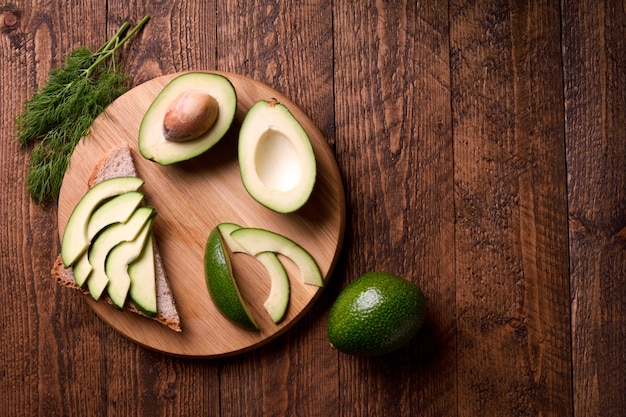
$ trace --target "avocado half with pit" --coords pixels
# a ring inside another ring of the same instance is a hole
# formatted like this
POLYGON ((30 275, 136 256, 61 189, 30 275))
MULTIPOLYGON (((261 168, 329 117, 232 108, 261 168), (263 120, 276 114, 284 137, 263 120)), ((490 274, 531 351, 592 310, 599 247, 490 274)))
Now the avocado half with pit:
POLYGON ((227 78, 219 74, 204 72, 189 72, 178 76, 169 82, 157 96, 146 112, 141 123, 138 136, 138 146, 143 157, 163 165, 168 165, 193 158, 205 152, 218 142, 228 131, 234 119, 237 103, 237 96, 233 85, 227 78))
POLYGON ((316 159, 309 137, 302 126, 285 105, 279 103, 275 100, 260 100, 253 104, 246 114, 240 129, 238 148, 238 157, 242 181, 248 193, 261 204, 279 213, 288 213, 296 211, 307 202, 313 190, 316 179, 316 159))

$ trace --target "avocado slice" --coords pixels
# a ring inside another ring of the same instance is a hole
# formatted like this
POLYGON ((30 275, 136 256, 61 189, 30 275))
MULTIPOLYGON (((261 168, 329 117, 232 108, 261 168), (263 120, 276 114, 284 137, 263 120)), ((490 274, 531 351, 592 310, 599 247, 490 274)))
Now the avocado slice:
POLYGON ((313 190, 316 179, 316 159, 309 137, 302 126, 285 105, 273 100, 258 100, 247 112, 240 128, 238 148, 238 157, 242 181, 249 194, 261 204, 279 213, 295 212, 307 202, 313 190))
MULTIPOLYGON (((123 241, 114 247, 109 253, 106 258, 105 265, 105 274, 109 281, 107 287, 107 291, 116 308, 123 309, 131 284, 131 278, 129 272, 129 265, 139 258, 143 254, 145 254, 144 248, 147 243, 150 233, 153 221, 150 219, 144 223, 140 232, 133 240, 127 241, 123 241)), ((153 270, 151 276, 148 274, 143 278, 148 282, 154 282, 156 277, 153 270)))
POLYGON ((279 323, 284 317, 288 306, 290 295, 290 285, 288 277, 283 265, 278 258, 273 252, 262 252, 255 255, 249 252, 229 235, 234 231, 242 227, 233 223, 221 223, 218 227, 222 235, 225 244, 233 252, 245 253, 255 257, 263 266, 266 270, 270 278, 270 291, 263 305, 266 311, 274 323, 279 323))
POLYGON ((225 77, 219 74, 204 72, 189 72, 178 76, 168 83, 157 96, 146 112, 141 123, 138 136, 138 146, 143 157, 163 165, 167 165, 190 159, 204 153, 219 141, 229 129, 234 119, 237 103, 236 92, 231 82, 225 77), (174 120, 183 129, 169 129, 169 120, 174 120), (203 119, 214 119, 207 129, 203 119), (212 111, 215 104, 217 105, 217 115, 212 111), (202 95, 206 96, 206 101, 201 99, 202 95), (173 135, 172 131, 178 131, 173 135))
POLYGON ((222 315, 237 325, 248 330, 258 330, 259 327, 250 310, 244 301, 238 288, 232 271, 232 267, 229 255, 218 227, 215 227, 208 236, 204 258, 206 283, 209 294, 215 305, 222 315))
POLYGON ((107 257, 112 249, 122 242, 134 240, 139 234, 146 223, 156 215, 156 210, 152 207, 144 206, 137 209, 126 223, 117 223, 106 228, 95 238, 89 249, 88 256, 89 262, 92 267, 92 271, 87 281, 87 285, 92 298, 97 301, 101 296, 109 281, 105 270, 107 257))
POLYGON ((94 211, 87 224, 87 233, 89 240, 93 239, 96 235, 106 227, 112 224, 120 222, 125 223, 139 206, 143 200, 144 196, 141 192, 135 191, 130 191, 114 197, 104 203, 94 211))
POLYGON ((322 287, 324 284, 322 275, 316 262, 312 256, 302 247, 290 239, 277 233, 263 229, 257 228, 242 228, 232 231, 230 235, 235 242, 243 247, 246 252, 255 255, 266 252, 280 253, 293 261, 298 267, 301 273, 303 282, 307 284, 322 287))
MULTIPOLYGON (((111 198, 96 209, 90 218, 87 225, 87 236, 90 243, 98 233, 108 226, 115 223, 123 223, 127 221, 140 204, 144 197, 142 193, 135 191, 131 191, 111 198)), ((82 286, 86 281, 92 269, 88 259, 87 252, 84 252, 74 264, 73 269, 74 277, 77 285, 82 286)))
POLYGON ((274 323, 278 323, 283 319, 288 307, 290 296, 290 286, 287 274, 283 265, 275 254, 270 252, 263 252, 254 256, 266 269, 271 281, 270 291, 263 305, 266 311, 274 323))
POLYGON ((153 317, 157 316, 157 297, 156 280, 157 272, 155 266, 154 246, 152 233, 149 233, 142 252, 138 258, 128 266, 128 275, 130 279, 130 286, 128 295, 135 305, 148 316, 153 317))
POLYGON ((91 216, 95 209, 110 198, 120 194, 132 191, 137 191, 142 186, 144 182, 141 178, 135 177, 116 177, 99 183, 87 191, 74 208, 68 220, 62 239, 61 255, 64 265, 68 267, 73 265, 82 254, 86 252, 90 244, 90 240, 88 236, 88 223, 91 216))

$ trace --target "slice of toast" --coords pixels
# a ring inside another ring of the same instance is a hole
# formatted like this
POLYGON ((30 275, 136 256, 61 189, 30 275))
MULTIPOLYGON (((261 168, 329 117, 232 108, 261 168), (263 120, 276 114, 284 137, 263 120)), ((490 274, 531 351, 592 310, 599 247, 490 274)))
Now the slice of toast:
MULTIPOLYGON (((157 317, 150 317, 177 332, 182 332, 179 314, 175 302, 174 296, 170 286, 160 253, 156 244, 156 239, 153 239, 155 263, 157 298, 157 317)), ((137 174, 130 149, 126 143, 113 149, 99 161, 87 183, 90 188, 100 182, 111 178, 125 176, 137 176, 137 174)), ((76 289, 88 295, 88 290, 77 285, 74 279, 72 267, 65 267, 59 255, 55 261, 52 270, 52 276, 60 286, 76 289)), ((132 312, 147 317, 139 308, 129 301, 126 308, 132 312)), ((108 303, 113 304, 109 296, 102 296, 108 303)))

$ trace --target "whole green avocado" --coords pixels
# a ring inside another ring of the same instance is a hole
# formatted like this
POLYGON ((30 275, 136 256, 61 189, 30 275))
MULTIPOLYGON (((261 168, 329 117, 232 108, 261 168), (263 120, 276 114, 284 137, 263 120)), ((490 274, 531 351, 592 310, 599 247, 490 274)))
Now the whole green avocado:
POLYGON ((407 344, 416 334, 424 322, 426 310, 425 298, 420 288, 412 282, 387 272, 370 272, 360 277, 351 283, 340 293, 331 310, 328 323, 328 335, 332 347, 344 353, 363 356, 378 356, 387 354, 407 344))

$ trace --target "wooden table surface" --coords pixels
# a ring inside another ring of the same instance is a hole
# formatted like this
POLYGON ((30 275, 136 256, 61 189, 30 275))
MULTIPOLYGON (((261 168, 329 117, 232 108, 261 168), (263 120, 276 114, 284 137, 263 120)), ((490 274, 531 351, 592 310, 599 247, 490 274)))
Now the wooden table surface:
POLYGON ((370 1, 223 1, 131 2, 116 0, 33 2, 0 1, 0 222, 0 415, 7 416, 214 416, 625 416, 626 403, 626 6, 623 1, 370 1), (79 45, 98 47, 126 20, 137 21, 146 14, 153 16, 145 29, 122 53, 134 86, 164 74, 193 69, 227 71, 250 77, 278 90, 299 105, 319 127, 333 151, 344 180, 347 213, 345 239, 337 267, 323 295, 303 319, 282 336, 251 352, 223 359, 193 359, 168 356, 136 345, 107 326, 77 294, 54 284, 49 272, 59 248, 56 205, 37 206, 24 191, 29 154, 15 143, 15 119, 28 97, 66 53, 79 45), (370 359, 347 356, 330 349, 327 334, 328 313, 340 290, 362 273, 374 270, 391 271, 421 285, 429 305, 425 326, 410 344, 389 357, 370 359))

